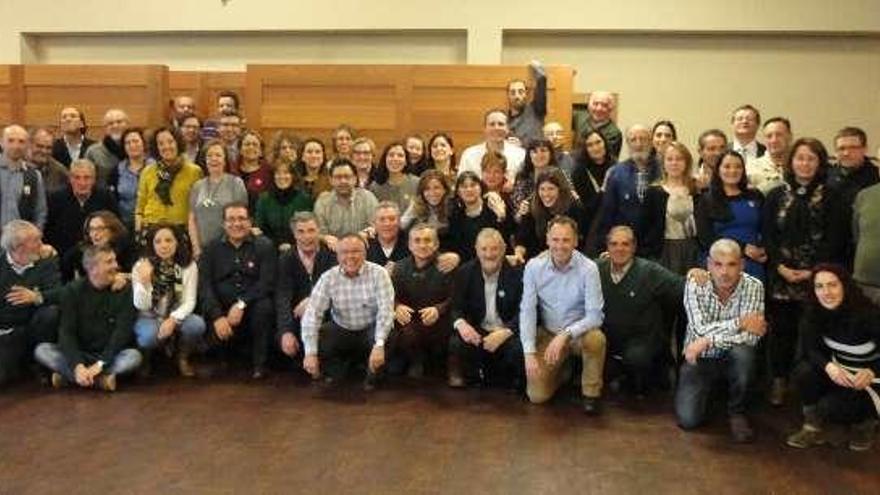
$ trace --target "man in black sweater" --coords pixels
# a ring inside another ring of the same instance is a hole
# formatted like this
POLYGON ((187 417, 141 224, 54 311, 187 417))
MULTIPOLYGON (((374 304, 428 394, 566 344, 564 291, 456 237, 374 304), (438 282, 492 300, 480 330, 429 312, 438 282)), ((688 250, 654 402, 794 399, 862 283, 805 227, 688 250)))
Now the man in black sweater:
POLYGON ((62 255, 83 239, 84 222, 88 215, 98 210, 108 210, 117 214, 117 206, 111 194, 107 191, 96 186, 96 169, 93 163, 85 159, 78 159, 71 164, 69 174, 70 186, 51 195, 48 200, 48 216, 46 224, 46 239, 62 255))

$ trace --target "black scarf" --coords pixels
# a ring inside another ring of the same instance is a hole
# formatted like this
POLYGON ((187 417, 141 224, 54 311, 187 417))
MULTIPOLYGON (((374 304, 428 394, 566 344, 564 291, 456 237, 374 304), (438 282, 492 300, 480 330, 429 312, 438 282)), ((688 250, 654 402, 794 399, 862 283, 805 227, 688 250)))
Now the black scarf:
POLYGON ((161 162, 157 163, 158 177, 159 181, 156 186, 155 191, 164 205, 169 206, 173 205, 171 197, 171 187, 175 177, 182 168, 183 162, 179 156, 171 165, 161 162))
POLYGON ((118 159, 121 161, 126 158, 126 155, 123 144, 114 140, 111 136, 107 135, 103 138, 102 143, 106 149, 118 159))
POLYGON ((288 188, 284 189, 279 189, 273 180, 270 186, 270 194, 277 200, 279 204, 284 205, 288 204, 294 199, 298 192, 297 188, 292 184, 288 188))
POLYGON ((182 279, 180 267, 172 260, 168 261, 164 261, 157 259, 151 259, 154 269, 152 299, 153 310, 160 316, 165 317, 176 307, 181 297, 182 287, 182 279))

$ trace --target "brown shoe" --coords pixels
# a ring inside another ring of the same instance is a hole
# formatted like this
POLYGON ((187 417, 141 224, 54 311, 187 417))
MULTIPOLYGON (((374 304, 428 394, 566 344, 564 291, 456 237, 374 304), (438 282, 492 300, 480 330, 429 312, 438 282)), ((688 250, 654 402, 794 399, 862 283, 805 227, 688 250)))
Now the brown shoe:
POLYGON ((769 396, 769 401, 772 406, 779 407, 784 405, 787 390, 786 381, 784 378, 774 378, 771 386, 771 390, 769 396))
POLYGON ((66 387, 68 383, 67 379, 59 373, 53 372, 50 379, 51 385, 54 389, 60 389, 66 387))
POLYGON ((461 374, 450 372, 448 376, 448 386, 452 388, 464 388, 466 384, 464 378, 461 374))
POLYGON ((188 378, 192 378, 196 376, 195 370, 193 366, 189 360, 189 355, 182 352, 178 353, 177 363, 179 372, 181 376, 188 378))
POLYGON ((101 375, 98 382, 101 389, 107 392, 115 392, 117 387, 116 375, 112 374, 108 374, 106 375, 101 375))
POLYGON ((731 416, 729 421, 730 425, 731 437, 735 443, 751 443, 754 439, 754 432, 746 416, 742 414, 735 414, 731 416))
POLYGON ((827 441, 823 432, 819 427, 805 423, 800 430, 792 434, 787 438, 786 443, 790 447, 802 449, 825 444, 827 441))
POLYGON ((867 420, 860 423, 855 424, 850 427, 850 434, 851 436, 848 445, 849 449, 853 451, 860 452, 870 450, 873 446, 876 434, 875 429, 876 431, 877 420, 867 420))

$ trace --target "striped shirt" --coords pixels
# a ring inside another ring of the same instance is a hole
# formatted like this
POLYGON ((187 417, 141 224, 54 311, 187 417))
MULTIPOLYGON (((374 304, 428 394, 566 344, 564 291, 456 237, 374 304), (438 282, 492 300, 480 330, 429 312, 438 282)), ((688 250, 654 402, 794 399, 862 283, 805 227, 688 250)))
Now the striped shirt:
POLYGON ((700 337, 710 338, 711 346, 700 356, 707 358, 720 358, 734 345, 742 345, 755 346, 761 338, 742 329, 740 321, 743 316, 750 313, 764 313, 764 288, 759 280, 743 272, 740 279, 729 299, 723 304, 719 299, 712 283, 699 284, 690 279, 686 282, 684 303, 688 318, 687 332, 684 347, 700 337))
POLYGON ((323 274, 313 289, 301 324, 302 338, 306 355, 316 355, 318 351, 318 337, 324 314, 329 309, 333 321, 344 328, 353 331, 365 331, 375 326, 375 343, 379 346, 384 345, 385 340, 393 325, 394 311, 394 291, 390 276, 384 268, 366 260, 357 275, 353 277, 346 275, 342 267, 338 266, 330 269, 323 274))

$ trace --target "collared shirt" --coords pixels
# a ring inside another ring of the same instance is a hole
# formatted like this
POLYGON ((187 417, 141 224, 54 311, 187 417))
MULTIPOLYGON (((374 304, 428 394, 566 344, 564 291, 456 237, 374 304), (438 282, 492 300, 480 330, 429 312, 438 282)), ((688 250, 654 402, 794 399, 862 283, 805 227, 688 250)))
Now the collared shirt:
POLYGON ((766 196, 770 191, 784 182, 783 171, 783 167, 775 165, 769 152, 758 158, 747 160, 746 165, 746 171, 749 183, 753 187, 766 196))
POLYGON ((746 161, 751 160, 757 159, 759 157, 758 152, 758 145, 757 140, 752 140, 751 142, 744 144, 739 143, 734 138, 732 145, 733 150, 741 154, 746 161))
MULTIPOLYGON (((458 171, 458 176, 465 171, 474 172, 477 176, 482 177, 482 170, 481 163, 484 156, 488 150, 486 141, 476 145, 466 148, 462 154, 459 162, 458 171)), ((505 157, 507 162, 506 175, 508 180, 512 185, 515 181, 515 178, 522 166, 525 159, 525 150, 521 147, 506 141, 504 141, 502 153, 505 157)))
POLYGON ((209 244, 199 261, 198 273, 200 278, 199 295, 205 317, 212 321, 224 315, 230 306, 239 300, 249 304, 265 298, 271 297, 274 290, 277 260, 275 247, 270 240, 263 236, 248 236, 237 247, 225 236, 209 244))
POLYGON ((64 144, 68 151, 69 156, 71 157, 71 161, 78 159, 85 139, 80 139, 78 142, 74 143, 68 140, 67 135, 64 135, 63 138, 64 144))
POLYGON ((539 310, 542 326, 552 333, 569 332, 572 338, 576 338, 590 329, 601 326, 603 319, 603 307, 604 303, 598 269, 595 263, 580 252, 575 251, 567 265, 563 267, 556 267, 549 252, 545 252, 529 261, 525 268, 523 294, 520 308, 520 336, 525 354, 536 352, 536 333, 539 310))
POLYGON ((748 313, 764 313, 764 285, 757 279, 743 272, 733 292, 725 303, 720 300, 713 283, 699 284, 692 280, 688 280, 685 287, 684 303, 688 318, 688 322, 684 348, 699 337, 708 337, 712 344, 700 357, 719 358, 734 345, 744 345, 755 346, 761 338, 741 328, 741 318, 748 313))
POLYGON ((302 337, 306 355, 316 355, 318 351, 319 332, 325 312, 329 309, 332 320, 340 326, 351 331, 369 331, 374 325, 376 346, 384 345, 385 340, 393 325, 394 313, 394 289, 389 275, 384 268, 366 260, 355 277, 347 276, 342 267, 337 266, 325 272, 314 287, 301 322, 302 337))
POLYGON ((484 283, 484 290, 486 305, 485 317, 481 323, 481 328, 490 329, 505 326, 498 314, 496 300, 497 289, 500 272, 500 270, 495 273, 490 275, 483 273, 484 283))
POLYGON ((378 201, 372 192, 359 188, 354 188, 351 197, 347 199, 341 198, 333 191, 322 193, 315 203, 314 212, 318 219, 321 233, 338 237, 348 233, 357 233, 369 226, 373 218, 374 212, 378 205, 378 201))
POLYGON ((26 265, 20 265, 16 262, 14 260, 8 251, 6 254, 7 261, 14 272, 19 276, 23 275, 26 271, 34 266, 34 261, 26 265))
POLYGON ((311 275, 313 273, 314 265, 318 249, 314 249, 312 252, 308 253, 297 247, 297 252, 300 260, 307 273, 311 275))
POLYGON ((612 280, 614 284, 618 284, 626 275, 629 271, 633 264, 633 258, 623 266, 623 267, 616 271, 613 262, 610 266, 610 275, 612 280))
POLYGON ((33 218, 26 219, 37 225, 40 229, 44 228, 48 213, 47 200, 41 173, 36 173, 36 191, 27 186, 25 179, 26 170, 29 166, 26 161, 21 160, 17 163, 11 162, 4 154, 0 154, 0 226, 6 225, 10 220, 21 219, 23 214, 19 211, 20 202, 24 196, 34 196, 29 200, 33 201, 33 218))
POLYGON ((649 167, 640 167, 636 166, 636 193, 640 202, 643 202, 645 197, 646 191, 650 184, 651 174, 649 167))

